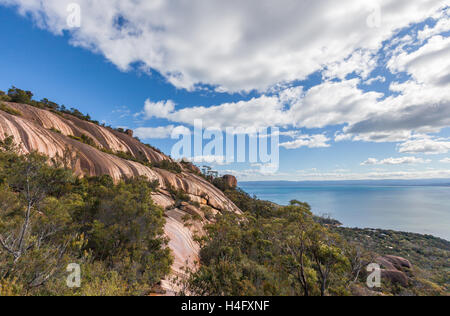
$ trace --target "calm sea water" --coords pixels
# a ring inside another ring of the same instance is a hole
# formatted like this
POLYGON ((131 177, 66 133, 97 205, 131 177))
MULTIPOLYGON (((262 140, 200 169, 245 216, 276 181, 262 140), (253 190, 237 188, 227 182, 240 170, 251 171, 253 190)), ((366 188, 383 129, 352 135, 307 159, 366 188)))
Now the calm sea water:
POLYGON ((450 240, 450 187, 420 186, 366 186, 356 185, 318 186, 286 185, 280 184, 274 185, 258 183, 244 183, 239 185, 248 193, 264 200, 268 200, 285 206, 293 199, 309 203, 312 207, 314 213, 318 215, 328 214, 341 222, 347 227, 390 229, 400 231, 428 234, 450 240))

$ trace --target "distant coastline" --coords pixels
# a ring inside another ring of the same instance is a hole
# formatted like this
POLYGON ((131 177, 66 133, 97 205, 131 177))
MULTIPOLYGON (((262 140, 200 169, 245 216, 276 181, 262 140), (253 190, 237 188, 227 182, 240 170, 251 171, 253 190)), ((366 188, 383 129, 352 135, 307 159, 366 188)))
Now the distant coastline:
POLYGON ((365 186, 437 186, 450 187, 450 179, 425 179, 403 180, 387 179, 389 180, 341 180, 319 181, 240 181, 240 185, 276 186, 276 185, 289 186, 327 186, 325 185, 334 186, 346 185, 349 186, 356 185, 365 186))
POLYGON ((352 227, 382 229, 431 235, 450 241, 450 179, 427 179, 425 180, 377 180, 347 181, 266 181, 240 182, 239 186, 246 192, 252 196, 281 205, 288 205, 291 200, 297 200, 308 203, 317 216, 326 215, 341 222, 346 227, 352 227))

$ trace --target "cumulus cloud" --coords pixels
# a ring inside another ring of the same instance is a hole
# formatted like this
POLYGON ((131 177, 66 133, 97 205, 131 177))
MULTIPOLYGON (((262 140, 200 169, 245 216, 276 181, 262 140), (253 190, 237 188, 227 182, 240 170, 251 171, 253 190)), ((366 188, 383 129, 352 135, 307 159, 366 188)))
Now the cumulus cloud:
POLYGON ((382 82, 382 83, 386 82, 386 78, 383 76, 376 76, 378 77, 374 77, 369 79, 364 82, 364 84, 369 85, 370 85, 376 82, 382 82))
POLYGON ((439 161, 442 163, 450 163, 450 158, 445 158, 439 161))
POLYGON ((225 157, 223 156, 208 155, 206 156, 197 156, 190 158, 184 158, 191 162, 196 163, 206 163, 210 164, 223 165, 227 164, 225 157))
POLYGON ((361 164, 362 166, 375 165, 394 165, 415 164, 422 164, 429 163, 432 161, 430 160, 425 160, 421 158, 411 157, 402 157, 400 158, 389 158, 381 160, 378 160, 374 158, 370 158, 366 161, 361 164))
MULTIPOLYGON (((143 113, 145 118, 163 118, 175 123, 190 125, 197 119, 202 119, 205 127, 258 127, 277 126, 296 129, 318 129, 330 126, 345 126, 335 137, 336 141, 348 140, 378 142, 404 142, 398 149, 404 153, 448 153, 448 141, 411 138, 417 133, 436 133, 450 124, 450 38, 448 38, 449 10, 443 10, 443 0, 383 0, 378 7, 371 2, 356 0, 325 0, 309 1, 287 0, 208 1, 196 0, 165 1, 79 0, 82 12, 82 28, 70 29, 67 23, 67 6, 72 0, 31 1, 27 0, 0 0, 0 4, 15 5, 20 13, 32 17, 38 26, 60 35, 68 31, 71 43, 102 54, 120 69, 126 71, 136 64, 142 69, 157 71, 176 87, 191 90, 204 88, 206 84, 222 92, 247 92, 255 89, 261 92, 253 98, 206 107, 200 105, 179 110, 172 100, 146 100, 143 113), (383 81, 387 79, 371 72, 380 65, 395 76, 404 76, 409 79, 391 81, 389 94, 362 89, 360 85, 383 81), (431 17, 437 22, 398 38, 396 34, 401 29, 424 21, 431 17), (324 80, 312 87, 292 86, 299 81, 319 71, 324 80), (379 10, 382 23, 368 23, 368 18, 379 10)), ((326 147, 329 140, 323 135, 303 137, 284 143, 284 147, 298 148, 304 146, 326 147)), ((167 130, 141 129, 136 132, 145 135, 167 135, 167 130)))
POLYGON ((156 103, 163 106, 156 106, 147 100, 146 107, 151 109, 151 116, 162 118, 175 122, 193 125, 194 121, 198 119, 203 121, 204 126, 225 128, 226 127, 254 127, 287 126, 315 128, 321 128, 332 125, 356 123, 369 116, 380 111, 377 99, 383 96, 380 92, 364 92, 358 88, 358 79, 339 82, 333 82, 327 81, 304 92, 303 87, 296 87, 288 88, 275 95, 264 95, 245 101, 226 103, 209 107, 199 106, 177 110, 173 108, 173 102, 169 101, 156 103))
POLYGON ((450 38, 445 38, 438 35, 429 39, 427 43, 416 51, 410 53, 403 51, 391 58, 387 65, 392 72, 400 72, 405 71, 412 75, 412 76, 418 83, 422 83, 434 85, 443 86, 450 84, 450 61, 448 57, 450 56, 450 38))
POLYGON ((447 139, 439 138, 435 139, 428 137, 424 137, 422 138, 418 138, 412 139, 399 145, 398 151, 401 153, 416 154, 420 153, 429 155, 438 154, 447 154, 450 150, 450 141, 447 139))
POLYGON ((147 99, 145 103, 144 110, 145 118, 150 119, 154 117, 165 117, 175 109, 175 103, 171 100, 155 102, 151 102, 151 101, 147 99))
POLYGON ((129 70, 132 64, 139 63, 146 69, 153 69, 161 73, 170 82, 180 88, 192 89, 203 84, 213 85, 224 91, 248 91, 253 89, 264 90, 278 83, 302 79, 326 66, 335 75, 342 77, 354 67, 365 77, 370 69, 370 54, 380 48, 382 42, 390 37, 394 30, 425 19, 443 5, 442 0, 386 0, 379 3, 379 7, 370 2, 355 0, 336 1, 332 0, 301 1, 293 0, 249 0, 245 1, 231 0, 148 1, 120 0, 78 0, 82 11, 82 23, 80 29, 70 29, 66 22, 68 14, 67 6, 73 0, 51 0, 41 1, 19 0, 0 0, 0 4, 16 5, 20 13, 31 15, 38 25, 57 34, 70 31, 71 43, 102 54, 122 70, 129 70), (381 24, 368 23, 368 18, 374 14, 374 8, 381 11, 381 24))
POLYGON ((450 31, 450 19, 442 19, 442 17, 447 16, 447 18, 450 14, 450 9, 448 8, 444 10, 434 18, 439 20, 437 22, 433 27, 426 26, 423 31, 419 31, 418 35, 418 39, 422 41, 423 41, 435 35, 450 31))
MULTIPOLYGON (((400 142, 409 140, 413 133, 435 133, 450 125, 450 38, 442 35, 450 22, 449 10, 441 12, 436 18, 440 18, 433 27, 425 27, 423 31, 419 31, 417 36, 426 44, 412 50, 411 45, 415 44, 414 34, 392 40, 387 52, 388 58, 386 66, 392 73, 398 75, 404 73, 411 78, 403 82, 391 81, 390 88, 392 95, 377 102, 377 111, 355 123, 351 123, 344 129, 344 133, 338 134, 336 140, 345 140, 352 139, 358 141, 393 142, 400 142)), ((370 84, 373 79, 367 80, 366 84, 370 84)))
POLYGON ((170 137, 174 128, 173 124, 168 126, 160 127, 144 127, 138 128, 134 130, 134 134, 138 137, 142 139, 165 139, 170 137))
POLYGON ((302 147, 315 148, 323 148, 330 147, 329 143, 330 139, 324 135, 322 134, 318 134, 320 135, 301 135, 297 136, 295 140, 288 142, 281 143, 280 146, 285 148, 288 149, 297 149, 302 147))
POLYGON ((231 170, 221 171, 223 172, 237 176, 240 181, 265 181, 269 180, 308 181, 323 181, 358 180, 384 180, 388 179, 397 180, 428 179, 446 179, 450 178, 450 169, 421 170, 399 171, 383 171, 361 172, 361 173, 344 170, 323 171, 315 169, 299 170, 293 173, 281 172, 277 174, 264 174, 256 169, 250 169, 248 170, 231 170))
POLYGON ((450 178, 450 170, 446 169, 440 170, 434 170, 398 171, 391 172, 381 171, 363 173, 347 172, 322 172, 318 171, 314 172, 308 171, 298 171, 298 181, 305 181, 309 180, 313 181, 330 180, 378 180, 392 179, 399 180, 424 179, 445 179, 450 178))

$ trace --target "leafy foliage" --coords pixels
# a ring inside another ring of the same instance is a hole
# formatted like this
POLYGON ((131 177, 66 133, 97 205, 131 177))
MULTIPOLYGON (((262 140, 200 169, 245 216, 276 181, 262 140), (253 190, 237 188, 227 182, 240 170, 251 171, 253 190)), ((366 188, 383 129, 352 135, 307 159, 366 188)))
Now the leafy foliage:
POLYGON ((76 117, 82 120, 88 121, 98 125, 99 123, 98 121, 92 120, 89 114, 85 115, 75 108, 67 109, 66 106, 58 104, 45 98, 40 101, 33 100, 33 92, 24 90, 12 86, 8 91, 7 96, 4 92, 0 91, 0 101, 5 101, 30 105, 38 108, 51 110, 53 112, 59 114, 65 113, 76 117))
POLYGON ((0 219, 0 295, 144 295, 171 271, 172 258, 163 234, 164 220, 162 209, 154 205, 150 198, 152 192, 158 184, 143 178, 132 179, 115 184, 109 176, 80 179, 74 177, 69 169, 62 167, 62 163, 56 159, 51 161, 35 152, 21 157, 17 154, 13 139, 10 137, 0 143, 0 219), (69 263, 79 263, 82 268, 82 288, 69 290, 65 283, 67 276, 65 269, 69 263))
POLYGON ((71 135, 69 136, 70 138, 78 141, 91 146, 97 148, 97 146, 94 140, 90 137, 84 134, 83 134, 79 137, 71 135))
POLYGON ((152 166, 156 168, 167 170, 171 172, 176 173, 178 174, 182 172, 182 170, 181 166, 177 163, 173 161, 167 160, 162 160, 164 161, 152 163, 152 166))
POLYGON ((0 103, 0 110, 9 114, 16 116, 22 116, 22 113, 19 111, 10 107, 5 104, 1 102, 0 103))
POLYGON ((217 216, 215 223, 206 227, 208 235, 200 240, 202 244, 200 268, 195 272, 189 271, 189 279, 184 281, 182 294, 239 296, 268 295, 294 295, 307 296, 312 295, 349 294, 345 289, 352 278, 352 271, 347 254, 351 249, 337 234, 333 234, 316 222, 308 206, 294 202, 288 207, 277 207, 255 200, 251 203, 249 197, 240 191, 228 192, 229 196, 242 197, 242 201, 234 199, 235 203, 248 206, 247 213, 243 216, 227 213, 217 216), (257 209, 259 205, 267 208, 262 212, 257 209))
POLYGON ((381 230, 335 227, 333 230, 347 240, 368 251, 380 254, 388 253, 394 255, 406 258, 412 262, 414 270, 414 286, 408 289, 401 289, 401 293, 405 295, 444 295, 450 293, 450 242, 436 237, 411 233, 391 231, 392 230, 381 230))

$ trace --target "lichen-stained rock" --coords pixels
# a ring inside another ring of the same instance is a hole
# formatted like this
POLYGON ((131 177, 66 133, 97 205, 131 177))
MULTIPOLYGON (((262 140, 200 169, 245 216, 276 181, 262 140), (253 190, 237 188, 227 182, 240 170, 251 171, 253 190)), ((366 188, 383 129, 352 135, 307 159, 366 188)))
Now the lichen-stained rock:
MULTIPOLYGON (((109 175, 116 181, 126 178, 141 176, 147 177, 151 181, 159 180, 160 190, 152 195, 153 202, 166 210, 166 222, 165 231, 170 240, 169 246, 172 250, 175 260, 173 269, 176 274, 182 273, 182 267, 187 263, 192 269, 199 258, 199 246, 194 240, 194 234, 203 234, 203 220, 192 223, 187 227, 183 221, 184 215, 202 215, 201 210, 195 207, 185 206, 183 210, 175 208, 175 202, 171 194, 171 189, 180 190, 186 193, 192 201, 198 203, 202 206, 211 208, 211 214, 227 211, 240 213, 239 209, 218 189, 199 175, 199 169, 183 164, 183 173, 177 174, 161 169, 152 168, 134 161, 123 159, 111 153, 125 152, 139 159, 145 158, 151 163, 160 162, 171 158, 131 137, 132 133, 123 133, 82 120, 67 114, 56 113, 26 105, 7 102, 8 106, 21 112, 21 116, 16 116, 0 111, 0 140, 12 135, 21 148, 23 153, 37 151, 51 158, 62 156, 67 149, 76 154, 73 164, 74 173, 80 176, 88 175, 93 176, 109 175), (72 138, 70 136, 80 137, 84 135, 92 139, 94 146, 87 145, 72 138)), ((163 280, 163 288, 169 290, 174 285, 168 280, 163 280)))

